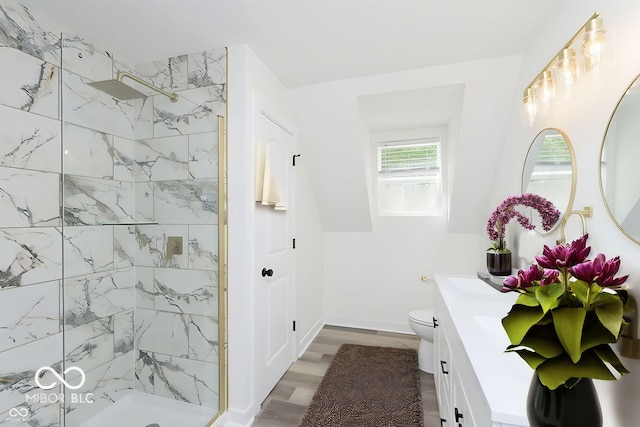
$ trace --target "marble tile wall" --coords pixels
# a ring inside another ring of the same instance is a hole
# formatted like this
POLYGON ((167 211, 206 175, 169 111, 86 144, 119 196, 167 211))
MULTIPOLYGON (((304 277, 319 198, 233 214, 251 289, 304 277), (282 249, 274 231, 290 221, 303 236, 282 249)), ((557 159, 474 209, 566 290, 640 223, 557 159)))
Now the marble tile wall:
POLYGON ((136 67, 127 64, 84 39, 11 0, 0 0, 0 62, 5 70, 0 81, 0 425, 16 425, 15 407, 29 411, 22 421, 37 426, 77 426, 134 388, 165 397, 215 408, 217 404, 218 347, 217 302, 217 115, 225 115, 226 53, 223 49, 184 55, 136 67), (30 401, 25 397, 39 390, 33 378, 38 367, 50 366, 61 372, 64 365, 81 367, 87 375, 82 391, 93 393, 94 401, 62 404, 30 401), (122 102, 89 86, 88 82, 112 78, 119 70, 128 70, 180 95, 177 104, 151 92, 146 99, 122 102), (184 254, 166 257, 166 241, 169 236, 181 236, 184 241, 184 254), (135 226, 135 221, 158 224, 135 226))

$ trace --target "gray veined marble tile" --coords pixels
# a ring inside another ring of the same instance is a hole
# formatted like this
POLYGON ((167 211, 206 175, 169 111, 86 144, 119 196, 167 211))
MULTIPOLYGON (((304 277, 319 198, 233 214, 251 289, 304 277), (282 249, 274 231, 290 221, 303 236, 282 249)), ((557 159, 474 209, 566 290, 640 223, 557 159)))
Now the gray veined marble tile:
POLYGON ((138 308, 155 309, 155 302, 156 290, 154 280, 154 267, 148 267, 136 266, 135 303, 135 307, 138 308))
POLYGON ((135 217, 138 222, 151 222, 155 221, 154 208, 154 182, 134 182, 135 202, 135 217))
POLYGON ((112 315, 133 309, 134 285, 134 271, 132 267, 124 270, 110 271, 66 280, 64 291, 65 308, 64 317, 65 328, 80 326, 112 315))
POLYGON ((136 318, 135 325, 135 339, 138 350, 187 357, 188 355, 188 315, 183 314, 143 309, 137 309, 135 314, 136 318))
POLYGON ((218 225, 189 225, 189 244, 188 248, 189 254, 189 269, 218 271, 218 225))
POLYGON ((56 226, 60 225, 59 210, 59 175, 54 173, 0 167, 0 215, 2 219, 2 227, 33 227, 56 226))
POLYGON ((142 141, 136 141, 135 148, 135 159, 140 171, 143 180, 159 181, 164 180, 174 180, 187 179, 189 174, 188 169, 188 161, 189 145, 187 136, 175 136, 142 141))
POLYGON ((218 132, 206 132, 208 133, 195 134, 189 135, 189 177, 195 179, 214 178, 218 178, 218 132))
POLYGON ((135 360, 133 350, 104 364, 92 370, 86 372, 86 378, 84 386, 79 391, 86 393, 92 393, 93 403, 81 402, 74 403, 69 401, 65 404, 66 420, 66 425, 75 427, 80 425, 92 416, 108 407, 131 391, 134 386, 134 366, 135 360))
POLYGON ((133 184, 129 182, 76 176, 72 175, 65 175, 63 181, 64 222, 68 225, 97 225, 107 223, 131 223, 134 219, 134 205, 133 184))
POLYGON ((155 310, 160 310, 196 314, 213 314, 217 313, 218 301, 217 273, 211 271, 156 268, 154 274, 156 295, 155 296, 155 310))
POLYGON ((219 91, 221 87, 213 85, 179 92, 180 99, 174 103, 166 97, 161 95, 154 96, 154 137, 159 137, 217 131, 217 116, 225 113, 225 100, 223 91, 219 91))
POLYGON ((136 350, 137 357, 135 363, 135 390, 151 394, 154 392, 154 372, 156 361, 152 352, 142 351, 136 350))
POLYGON ((215 364, 177 357, 155 354, 156 364, 154 374, 154 394, 176 400, 207 407, 216 408, 218 401, 218 366, 215 364))
POLYGON ((189 329, 189 358, 213 363, 217 363, 219 359, 218 325, 218 320, 214 317, 191 315, 189 329))
POLYGON ((2 313, 3 320, 0 326, 0 352, 58 333, 60 329, 59 324, 59 281, 53 281, 24 287, 8 288, 0 291, 0 313, 2 313))
POLYGON ((101 226, 89 227, 85 226, 75 227, 70 226, 65 228, 64 243, 65 265, 65 277, 70 278, 77 276, 106 271, 112 269, 114 261, 113 230, 114 226, 101 226))
POLYGON ((99 49, 90 41, 76 34, 67 33, 63 33, 62 37, 62 60, 63 68, 95 81, 107 80, 112 78, 113 72, 113 61, 107 51, 99 49))
POLYGON ((114 238, 114 268, 118 269, 130 267, 134 266, 135 262, 134 258, 135 254, 135 226, 113 226, 114 238))
POLYGON ((156 182, 154 195, 155 217, 158 222, 163 223, 215 224, 217 223, 217 183, 217 179, 204 179, 200 180, 166 181, 156 182))
POLYGON ((118 100, 107 94, 86 84, 90 80, 65 70, 62 74, 63 115, 65 122, 71 123, 81 126, 128 139, 133 139, 135 122, 133 103, 118 100))
POLYGON ((21 409, 24 408, 28 411, 26 416, 22 417, 19 413, 15 413, 11 410, 0 414, 0 426, 12 427, 26 425, 30 427, 59 427, 61 424, 60 418, 62 404, 59 402, 47 404, 41 403, 30 403, 25 402, 15 408, 21 409))
POLYGON ((113 146, 113 137, 102 132, 66 123, 65 123, 63 132, 64 138, 64 172, 68 175, 76 175, 99 178, 113 178, 114 169, 113 146))
POLYGON ((61 252, 62 236, 58 229, 51 227, 44 227, 40 228, 18 228, 0 229, 0 288, 20 286, 60 279, 62 274, 62 259, 61 252))
POLYGON ((153 95, 145 98, 133 100, 134 107, 135 139, 138 140, 150 139, 154 137, 154 126, 153 122, 154 114, 153 103, 154 99, 153 95))
MULTIPOLYGON (((180 91, 188 88, 187 79, 187 54, 175 57, 169 58, 165 61, 156 61, 149 63, 136 66, 135 72, 140 77, 150 82, 154 85, 169 91, 180 91)), ((147 88, 140 90, 148 94, 155 94, 147 88)))
MULTIPOLYGON (((0 353, 0 413, 8 410, 12 407, 25 404, 27 394, 32 395, 43 391, 36 385, 34 377, 39 368, 46 366, 54 368, 57 372, 61 372, 62 352, 62 333, 58 333, 0 353)), ((55 379, 51 373, 44 372, 41 380, 41 384, 51 384, 55 379)))
POLYGON ((23 52, 36 58, 60 65, 60 31, 45 18, 31 11, 17 2, 11 1, 4 1, 0 6, 0 27, 2 31, 0 35, 0 47, 9 47, 23 52))
POLYGON ((166 267, 183 269, 188 268, 188 257, 186 247, 188 236, 188 227, 184 225, 161 226, 155 225, 136 226, 136 252, 135 257, 137 266, 158 267, 166 267), (169 236, 179 236, 183 238, 183 244, 185 248, 182 255, 174 255, 170 258, 167 257, 167 242, 169 236))
POLYGON ((112 317, 105 317, 77 327, 66 329, 64 338, 65 342, 65 360, 68 366, 75 366, 83 370, 85 373, 113 359, 114 355, 113 322, 112 317))
POLYGON ((50 172, 60 172, 61 167, 60 156, 60 121, 5 106, 0 106, 0 166, 5 166, 50 172))
POLYGON ((59 88, 58 84, 59 74, 59 68, 54 65, 33 57, 15 49, 0 46, 0 64, 12 64, 11 68, 6 68, 0 81, 0 103, 9 106, 25 111, 35 113, 56 119, 59 117, 58 108, 58 100, 59 88))
POLYGON ((113 177, 115 180, 128 181, 133 182, 138 174, 139 176, 139 171, 135 162, 135 150, 134 141, 118 137, 113 137, 113 177))
POLYGON ((118 314, 114 316, 114 351, 116 357, 126 354, 134 350, 134 311, 130 309, 130 311, 118 314))
POLYGON ((190 88, 200 87, 212 85, 224 85, 226 81, 226 48, 217 49, 190 54, 188 56, 188 80, 190 88))

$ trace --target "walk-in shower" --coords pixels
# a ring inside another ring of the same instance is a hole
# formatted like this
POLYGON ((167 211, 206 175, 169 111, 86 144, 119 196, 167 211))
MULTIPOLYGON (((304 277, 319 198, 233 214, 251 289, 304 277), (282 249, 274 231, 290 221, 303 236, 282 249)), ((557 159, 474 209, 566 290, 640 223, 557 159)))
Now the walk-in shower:
POLYGON ((0 61, 7 78, 0 79, 0 192, 5 195, 0 209, 0 424, 72 427, 122 426, 205 427, 226 409, 226 193, 225 186, 226 48, 216 48, 135 65, 72 31, 50 21, 46 15, 19 5, 19 0, 0 0, 0 61), (184 242, 181 254, 169 245, 176 240, 184 242))

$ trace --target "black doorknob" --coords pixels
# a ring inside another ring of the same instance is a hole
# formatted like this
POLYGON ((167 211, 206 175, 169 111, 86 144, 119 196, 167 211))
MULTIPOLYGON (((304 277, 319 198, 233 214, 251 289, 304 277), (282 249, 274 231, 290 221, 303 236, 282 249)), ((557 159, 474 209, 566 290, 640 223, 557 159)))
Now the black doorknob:
POLYGON ((270 278, 273 274, 273 270, 271 269, 263 268, 261 273, 263 278, 264 277, 269 276, 270 278))

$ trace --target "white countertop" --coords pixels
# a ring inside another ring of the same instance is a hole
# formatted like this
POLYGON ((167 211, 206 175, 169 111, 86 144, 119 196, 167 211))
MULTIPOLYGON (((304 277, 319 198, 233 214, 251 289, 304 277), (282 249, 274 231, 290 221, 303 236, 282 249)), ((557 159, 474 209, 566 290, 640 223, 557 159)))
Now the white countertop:
POLYGON ((534 371, 515 353, 504 353, 509 341, 500 321, 509 311, 518 296, 515 292, 503 293, 493 288, 475 276, 461 276, 435 275, 435 279, 464 348, 479 381, 490 409, 493 422, 527 426, 526 403, 529 385, 534 371))

